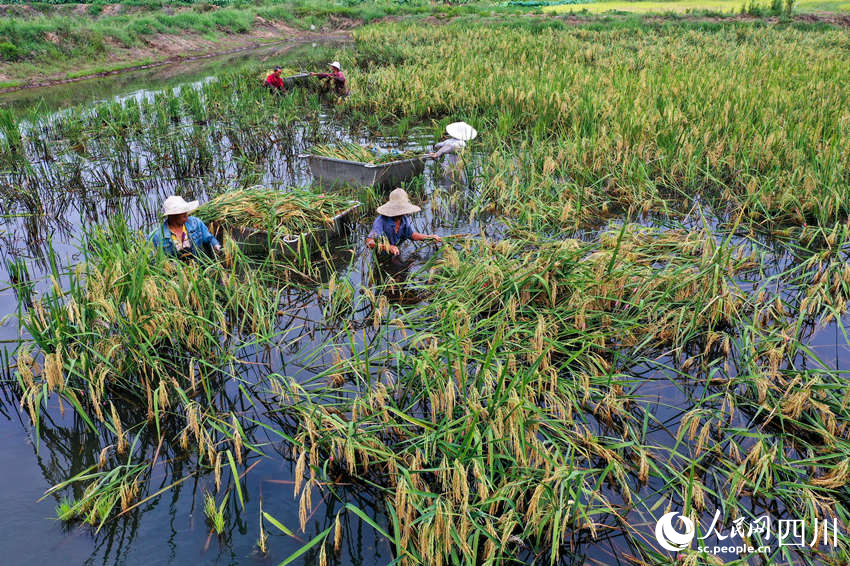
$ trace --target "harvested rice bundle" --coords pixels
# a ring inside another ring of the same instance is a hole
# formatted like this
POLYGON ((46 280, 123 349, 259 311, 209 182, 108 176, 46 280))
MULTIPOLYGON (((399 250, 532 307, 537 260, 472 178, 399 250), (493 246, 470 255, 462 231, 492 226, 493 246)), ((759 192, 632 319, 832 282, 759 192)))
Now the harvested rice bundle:
POLYGON ((121 216, 107 227, 98 227, 86 236, 85 260, 70 273, 66 291, 56 288, 40 297, 23 323, 43 359, 43 376, 35 375, 26 385, 33 391, 65 391, 86 403, 99 414, 111 390, 120 390, 124 402, 134 399, 148 404, 148 415, 177 402, 179 395, 167 400, 162 392, 157 409, 153 407, 150 387, 167 382, 169 391, 174 387, 195 387, 196 374, 192 359, 229 360, 228 340, 238 341, 248 336, 268 336, 272 331, 277 303, 264 271, 247 269, 247 259, 237 250, 230 250, 230 267, 201 257, 191 262, 178 262, 162 254, 154 254, 151 245, 128 226, 121 216))
POLYGON ((393 151, 381 153, 379 149, 373 146, 367 148, 355 143, 342 143, 335 145, 331 144, 327 145, 316 145, 311 148, 310 152, 315 155, 371 164, 378 164, 407 159, 414 158, 422 154, 419 151, 409 150, 403 152, 393 151))
POLYGON ((195 215, 207 222, 214 222, 225 228, 252 228, 277 233, 296 234, 308 232, 316 228, 332 224, 335 216, 358 203, 339 195, 297 190, 283 191, 256 186, 250 188, 226 192, 200 207, 195 215))

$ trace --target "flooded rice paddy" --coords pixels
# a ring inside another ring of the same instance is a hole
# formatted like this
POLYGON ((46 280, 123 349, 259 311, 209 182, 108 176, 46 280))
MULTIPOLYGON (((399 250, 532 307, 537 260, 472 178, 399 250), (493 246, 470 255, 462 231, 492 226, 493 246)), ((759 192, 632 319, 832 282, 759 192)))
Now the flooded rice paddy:
MULTIPOLYGON (((203 512, 203 491, 216 488, 212 473, 199 474, 150 438, 144 440, 138 455, 158 461, 145 476, 147 494, 173 486, 116 521, 109 521, 95 534, 86 526, 64 524, 56 518, 56 508, 66 495, 47 490, 97 464, 104 440, 73 414, 51 401, 40 423, 38 439, 13 392, 8 368, 4 378, 0 451, 4 473, 2 495, 7 511, 0 520, 6 556, 14 563, 123 564, 277 564, 334 523, 338 512, 350 501, 386 527, 385 511, 376 493, 341 482, 330 496, 315 492, 316 504, 305 533, 287 537, 268 524, 270 553, 261 556, 257 551, 258 521, 244 516, 241 508, 232 507, 222 539, 211 536, 203 512)), ((318 140, 363 141, 389 148, 418 148, 429 145, 430 137, 408 136, 405 142, 336 127, 320 114, 313 124, 297 124, 289 137, 264 139, 260 159, 243 168, 229 140, 220 140, 202 176, 158 170, 155 152, 141 144, 129 143, 120 155, 92 141, 83 155, 57 133, 43 131, 49 150, 27 152, 28 168, 1 174, 5 200, 0 237, 3 251, 2 280, 7 282, 0 295, 4 315, 17 313, 18 299, 7 265, 25 265, 36 295, 50 287, 49 249, 62 259, 62 271, 80 261, 84 230, 119 213, 127 216, 131 225, 147 233, 158 219, 162 199, 174 193, 206 201, 223 189, 259 183, 272 187, 309 187, 313 181, 306 160, 297 157, 318 140), (68 170, 77 181, 68 188, 68 170)), ((274 60, 291 49, 289 45, 211 61, 175 65, 137 73, 6 95, 2 102, 18 109, 46 103, 57 110, 43 119, 47 125, 67 114, 62 108, 78 97, 91 98, 93 107, 109 100, 124 104, 152 100, 159 94, 197 88, 218 77, 209 73, 243 61, 274 60)), ((247 347, 240 354, 239 379, 249 382, 274 371, 307 383, 325 366, 324 356, 314 356, 339 329, 325 328, 322 305, 312 289, 293 289, 281 298, 286 313, 277 323, 279 349, 247 347)), ((298 514, 298 500, 292 497, 294 461, 290 448, 279 437, 258 426, 246 432, 272 457, 248 457, 243 482, 245 505, 257 506, 262 499, 262 510, 292 526, 298 514)), ((455 191, 455 181, 432 163, 413 188, 424 212, 415 219, 415 228, 421 232, 458 233, 498 232, 498 228, 432 212, 428 196, 436 191, 448 196, 455 191)), ((350 512, 343 516, 344 543, 333 564, 385 564, 393 560, 391 544, 350 512)), ((349 277, 355 288, 366 283, 372 261, 362 244, 371 225, 371 217, 354 222, 346 239, 335 241, 335 266, 349 277)), ((218 393, 220 403, 272 424, 275 417, 247 406, 236 381, 232 381, 218 393)), ((8 361, 22 332, 15 320, 6 318, 0 335, 8 361)), ((400 333, 385 329, 369 333, 368 339, 384 345, 400 341, 400 333)), ((405 260, 422 264, 434 251, 419 244, 405 253, 405 260)), ((371 327, 371 312, 354 313, 354 322, 371 327)), ((315 549, 304 554, 308 564, 319 560, 315 549)), ((296 46, 295 53, 316 48, 296 46)), ((86 114, 85 105, 72 111, 86 114)))

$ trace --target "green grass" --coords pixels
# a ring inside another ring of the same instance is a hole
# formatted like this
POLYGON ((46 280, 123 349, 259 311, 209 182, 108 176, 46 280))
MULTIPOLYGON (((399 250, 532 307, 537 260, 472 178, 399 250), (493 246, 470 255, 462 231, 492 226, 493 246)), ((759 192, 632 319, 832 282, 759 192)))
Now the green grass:
POLYGON ((204 493, 204 510, 208 523, 213 531, 219 536, 223 534, 225 526, 225 514, 230 493, 226 493, 220 505, 216 505, 215 497, 208 491, 204 493))
POLYGON ((844 1, 829 1, 807 0, 802 0, 798 9, 799 12, 812 12, 816 11, 837 12, 843 13, 850 12, 850 2, 844 1))
POLYGON ((18 79, 16 80, 0 81, 0 89, 13 88, 24 85, 27 81, 23 79, 18 79))
POLYGON ((123 47, 139 46, 142 37, 156 33, 162 34, 190 32, 201 34, 215 31, 223 33, 243 33, 249 31, 253 24, 254 10, 228 8, 212 12, 188 12, 123 15, 94 19, 83 17, 42 15, 30 18, 11 17, 0 20, 0 42, 14 47, 6 50, 4 60, 8 62, 23 60, 44 60, 57 56, 95 56, 108 51, 113 43, 123 47))

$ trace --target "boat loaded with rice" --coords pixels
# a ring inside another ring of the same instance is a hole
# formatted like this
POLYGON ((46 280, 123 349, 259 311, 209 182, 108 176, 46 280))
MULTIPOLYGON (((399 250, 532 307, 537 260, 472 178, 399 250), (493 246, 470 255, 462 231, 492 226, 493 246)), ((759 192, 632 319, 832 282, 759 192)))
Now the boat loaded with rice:
POLYGON ((290 189, 285 191, 258 186, 226 192, 199 207, 196 215, 207 223, 214 235, 220 239, 227 234, 247 253, 268 253, 275 250, 287 255, 294 252, 301 253, 302 247, 311 243, 325 243, 328 238, 343 234, 349 219, 361 203, 340 195, 314 192, 302 189, 290 189))
POLYGON ((308 160, 315 180, 323 185, 330 186, 350 185, 355 186, 374 186, 382 188, 391 188, 397 186, 422 173, 424 169, 424 157, 421 151, 408 150, 403 152, 382 150, 373 147, 369 148, 353 143, 314 145, 307 154, 300 155, 308 160))

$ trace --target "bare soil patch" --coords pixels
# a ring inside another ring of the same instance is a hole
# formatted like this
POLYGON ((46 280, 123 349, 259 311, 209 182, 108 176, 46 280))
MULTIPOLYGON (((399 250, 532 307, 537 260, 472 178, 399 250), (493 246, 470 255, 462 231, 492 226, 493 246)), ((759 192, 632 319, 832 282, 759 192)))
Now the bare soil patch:
POLYGON ((362 24, 361 20, 354 19, 344 16, 339 16, 331 13, 328 18, 328 22, 321 27, 322 31, 339 30, 350 30, 362 24))
POLYGON ((104 6, 101 12, 101 17, 115 16, 123 12, 121 4, 109 4, 104 6))
POLYGON ((795 22, 796 21, 817 23, 821 22, 844 27, 850 27, 850 14, 844 14, 823 12, 825 13, 821 13, 799 14, 794 17, 795 22))
POLYGON ((25 4, 0 4, 0 16, 5 17, 16 17, 23 18, 35 16, 41 13, 30 6, 25 4))

